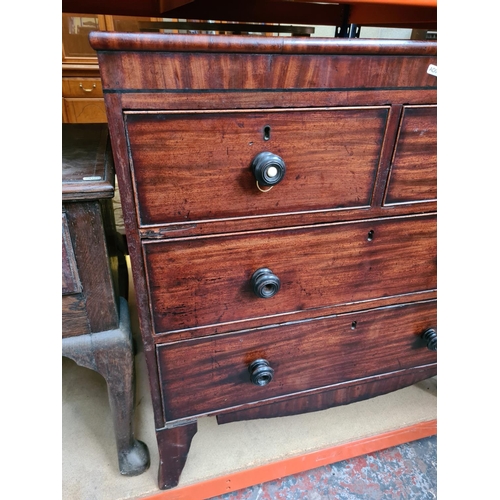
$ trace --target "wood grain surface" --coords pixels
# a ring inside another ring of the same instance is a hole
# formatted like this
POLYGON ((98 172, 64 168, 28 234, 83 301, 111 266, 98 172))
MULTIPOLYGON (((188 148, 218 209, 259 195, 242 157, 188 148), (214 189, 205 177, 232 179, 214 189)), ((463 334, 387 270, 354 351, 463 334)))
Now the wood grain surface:
POLYGON ((221 413, 217 415, 217 423, 222 424, 237 421, 259 418, 271 418, 282 416, 294 415, 307 412, 318 411, 336 406, 344 405, 374 397, 409 386, 436 375, 437 371, 437 363, 426 365, 347 381, 336 384, 326 389, 321 388, 296 395, 265 401, 252 402, 246 405, 241 405, 238 410, 221 413))
POLYGON ((437 196, 437 106, 409 106, 404 108, 397 146, 394 154, 385 202, 387 204, 416 201, 435 200, 437 196))
POLYGON ((141 225, 220 219, 324 209, 370 206, 388 111, 388 107, 314 110, 206 113, 202 114, 127 114, 126 122, 141 225), (265 150, 281 157, 287 166, 284 179, 266 194, 259 191, 251 167, 252 159, 265 150), (267 126, 269 131, 269 139, 263 131, 267 126))
POLYGON ((432 301, 427 303, 386 308, 268 328, 256 329, 202 339, 158 346, 159 371, 163 392, 165 414, 168 420, 203 414, 255 401, 263 400, 356 379, 436 363, 436 353, 427 349, 419 337, 424 330, 436 324, 436 302, 432 301), (267 359, 274 370, 274 378, 267 386, 256 386, 250 382, 248 367, 251 362, 260 358, 267 359))
POLYGON ((336 304, 344 304, 436 288, 436 216, 414 217, 313 226, 307 228, 258 232, 206 238, 179 239, 170 241, 146 243, 144 249, 155 331, 162 332, 243 320, 323 308, 336 304), (259 268, 270 268, 281 281, 281 289, 275 296, 268 299, 257 297, 252 291, 251 276, 259 268))
POLYGON ((97 51, 137 298, 139 320, 148 366, 160 457, 159 488, 170 488, 177 483, 199 415, 218 414, 221 422, 250 418, 262 418, 321 409, 383 394, 436 374, 436 353, 429 350, 419 336, 428 328, 436 328, 436 280, 435 113, 437 78, 427 73, 430 64, 437 64, 435 42, 278 37, 91 33, 90 42, 97 51), (257 191, 250 166, 254 157, 265 150, 283 157, 287 170, 284 179, 268 193, 257 191), (251 276, 260 268, 270 268, 282 285, 275 297, 264 299, 254 295, 251 276), (258 358, 266 358, 274 370, 274 380, 261 388, 251 383, 247 367, 258 358))

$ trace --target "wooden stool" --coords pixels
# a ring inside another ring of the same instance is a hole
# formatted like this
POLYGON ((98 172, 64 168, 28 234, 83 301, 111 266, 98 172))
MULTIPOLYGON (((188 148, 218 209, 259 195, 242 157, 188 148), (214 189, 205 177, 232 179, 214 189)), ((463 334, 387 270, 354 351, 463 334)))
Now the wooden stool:
POLYGON ((135 439, 133 429, 134 398, 135 392, 134 355, 127 300, 125 300, 127 284, 125 258, 117 243, 111 200, 114 194, 114 168, 106 124, 63 124, 62 137, 62 355, 74 360, 78 365, 95 370, 106 379, 117 445, 120 474, 131 476, 137 475, 147 470, 150 464, 149 451, 144 443, 135 439), (122 280, 118 277, 122 269, 122 280))

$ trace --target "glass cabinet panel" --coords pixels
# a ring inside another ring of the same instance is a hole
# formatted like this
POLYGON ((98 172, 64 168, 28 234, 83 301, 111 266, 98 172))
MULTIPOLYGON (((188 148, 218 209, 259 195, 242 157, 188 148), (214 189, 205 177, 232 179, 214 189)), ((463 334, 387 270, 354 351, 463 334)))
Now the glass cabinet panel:
POLYGON ((161 18, 140 17, 120 16, 112 15, 114 16, 106 16, 106 28, 108 31, 127 32, 155 31, 159 32, 159 29, 150 30, 149 23, 153 21, 161 21, 161 18))
POLYGON ((97 63, 96 53, 90 46, 88 36, 91 31, 101 30, 105 30, 105 21, 104 16, 97 15, 75 14, 62 14, 62 34, 63 56, 63 63, 97 63))

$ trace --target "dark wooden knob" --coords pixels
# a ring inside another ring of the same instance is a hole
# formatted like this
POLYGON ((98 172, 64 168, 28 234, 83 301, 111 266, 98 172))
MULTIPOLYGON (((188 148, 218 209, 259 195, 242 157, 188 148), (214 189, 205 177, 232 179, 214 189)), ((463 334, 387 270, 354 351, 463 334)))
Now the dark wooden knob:
POLYGON ((254 272, 251 279, 252 287, 254 292, 258 297, 265 298, 269 298, 274 296, 280 289, 281 284, 280 280, 270 269, 266 268, 261 268, 254 272))
POLYGON ((260 386, 264 386, 270 383, 273 379, 274 371, 270 366, 268 361, 264 359, 257 359, 250 364, 248 368, 250 375, 251 382, 256 385, 260 386))
POLYGON ((437 351, 437 333, 435 329, 431 328, 429 328, 421 335, 422 339, 426 342, 428 349, 432 350, 433 351, 437 351))
POLYGON ((270 152, 261 152, 252 160, 252 169, 257 182, 261 186, 273 186, 281 181, 285 174, 286 168, 285 163, 281 157, 270 152))

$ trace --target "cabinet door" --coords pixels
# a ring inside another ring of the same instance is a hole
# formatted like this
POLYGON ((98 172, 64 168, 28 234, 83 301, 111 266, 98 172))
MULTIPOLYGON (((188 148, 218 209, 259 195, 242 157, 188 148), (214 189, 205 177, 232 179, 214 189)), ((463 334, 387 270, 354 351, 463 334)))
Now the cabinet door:
POLYGON ((88 36, 91 31, 106 29, 105 22, 105 16, 101 15, 83 14, 62 14, 62 62, 66 64, 97 64, 97 57, 95 51, 91 48, 88 40, 88 36))

